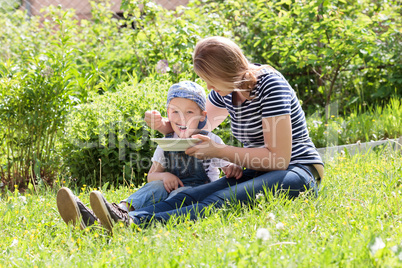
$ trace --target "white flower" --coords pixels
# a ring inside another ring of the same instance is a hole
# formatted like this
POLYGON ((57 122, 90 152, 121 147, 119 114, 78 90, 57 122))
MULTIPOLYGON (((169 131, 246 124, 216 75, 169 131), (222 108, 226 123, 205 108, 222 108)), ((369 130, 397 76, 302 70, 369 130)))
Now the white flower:
POLYGON ((267 217, 267 220, 270 221, 272 220, 273 222, 275 219, 275 215, 273 213, 269 213, 267 217))
POLYGON ((18 239, 13 239, 13 240, 10 246, 11 247, 18 245, 18 241, 19 243, 18 239))
POLYGON ((24 196, 19 196, 18 199, 24 203, 26 203, 26 197, 24 196))
POLYGON ((255 198, 257 202, 258 201, 259 201, 263 199, 264 198, 264 194, 262 193, 258 193, 255 198))
POLYGON ((153 7, 153 9, 157 8, 157 5, 155 3, 151 2, 147 2, 146 5, 148 8, 152 9, 153 7))
POLYGON ((391 251, 394 251, 392 252, 397 253, 398 249, 398 246, 396 245, 392 247, 391 246, 391 251))
POLYGON ((261 240, 265 241, 271 238, 271 236, 269 232, 266 228, 258 228, 256 234, 256 238, 261 240))
POLYGON ((322 122, 321 121, 313 120, 314 127, 316 128, 322 124, 322 122))
POLYGON ((385 247, 385 243, 383 241, 380 237, 376 237, 375 240, 374 244, 370 247, 370 252, 371 250, 372 255, 376 255, 374 254, 379 250, 384 248, 385 247))
POLYGON ((283 230, 284 228, 284 224, 282 222, 278 222, 276 225, 276 228, 279 230, 283 230))

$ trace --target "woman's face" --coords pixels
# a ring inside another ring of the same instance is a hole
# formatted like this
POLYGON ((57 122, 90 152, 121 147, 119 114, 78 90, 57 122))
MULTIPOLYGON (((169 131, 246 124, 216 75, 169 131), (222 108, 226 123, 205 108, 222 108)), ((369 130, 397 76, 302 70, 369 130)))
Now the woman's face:
POLYGON ((225 96, 233 92, 234 90, 234 86, 230 83, 225 82, 216 80, 214 81, 206 81, 208 90, 213 90, 222 96, 225 96))
POLYGON ((173 98, 169 103, 167 111, 169 120, 175 133, 181 138, 189 138, 198 131, 198 126, 199 122, 205 120, 206 111, 202 111, 200 107, 194 101, 184 98, 173 98))

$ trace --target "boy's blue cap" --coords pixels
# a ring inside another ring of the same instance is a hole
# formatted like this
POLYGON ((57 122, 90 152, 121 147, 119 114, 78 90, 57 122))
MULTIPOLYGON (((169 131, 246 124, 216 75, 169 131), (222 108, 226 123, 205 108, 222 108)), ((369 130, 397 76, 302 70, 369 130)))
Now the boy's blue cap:
MULTIPOLYGON (((172 85, 169 90, 167 96, 167 106, 169 105, 170 101, 174 98, 185 98, 193 101, 197 103, 197 105, 202 109, 200 110, 205 111, 206 107, 206 96, 205 91, 201 86, 196 83, 189 81, 183 81, 172 85)), ((201 122, 201 120, 199 123, 198 128, 201 129, 205 126, 207 120, 205 118, 205 120, 201 122)))
POLYGON ((169 90, 167 96, 167 105, 169 105, 170 101, 174 98, 184 98, 189 99, 197 103, 199 107, 200 107, 202 111, 205 111, 206 103, 206 95, 204 90, 201 86, 196 83, 189 81, 183 81, 172 85, 169 90))

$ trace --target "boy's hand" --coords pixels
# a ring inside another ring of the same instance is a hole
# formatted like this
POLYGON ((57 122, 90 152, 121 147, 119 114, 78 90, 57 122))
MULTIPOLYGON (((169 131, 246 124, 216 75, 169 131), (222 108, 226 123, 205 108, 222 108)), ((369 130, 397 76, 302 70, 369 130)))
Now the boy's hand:
POLYGON ((179 186, 183 187, 184 185, 180 179, 172 173, 166 172, 163 179, 164 186, 167 192, 169 193, 174 190, 175 190, 180 187, 179 186))
POLYGON ((152 129, 156 130, 160 129, 163 125, 163 119, 159 111, 153 110, 149 111, 146 111, 145 113, 145 117, 144 119, 147 125, 152 129))
POLYGON ((242 177, 243 173, 243 168, 235 164, 232 163, 226 166, 221 168, 223 171, 227 179, 228 178, 232 178, 239 179, 242 177))

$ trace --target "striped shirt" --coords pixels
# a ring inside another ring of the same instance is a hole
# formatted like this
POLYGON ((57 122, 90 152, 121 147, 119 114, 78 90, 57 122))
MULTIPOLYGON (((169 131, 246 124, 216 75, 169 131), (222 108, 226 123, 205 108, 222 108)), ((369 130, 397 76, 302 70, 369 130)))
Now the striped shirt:
POLYGON ((264 141, 262 125, 262 118, 266 118, 290 114, 292 132, 292 151, 290 164, 300 163, 301 164, 323 164, 323 163, 314 145, 309 136, 305 116, 295 92, 283 76, 279 72, 269 69, 261 69, 258 78, 257 84, 251 92, 252 100, 247 100, 240 105, 233 105, 231 93, 223 97, 214 91, 211 91, 208 97, 210 101, 214 106, 227 109, 231 118, 231 128, 234 136, 247 148, 260 148, 264 147, 264 141))

